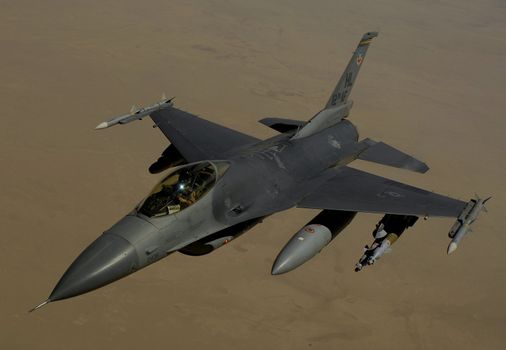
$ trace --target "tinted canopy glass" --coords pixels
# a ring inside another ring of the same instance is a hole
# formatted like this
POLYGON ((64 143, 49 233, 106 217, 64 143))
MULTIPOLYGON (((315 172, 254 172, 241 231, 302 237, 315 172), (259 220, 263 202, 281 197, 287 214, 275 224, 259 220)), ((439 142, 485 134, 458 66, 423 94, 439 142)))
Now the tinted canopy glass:
POLYGON ((143 202, 138 209, 138 212, 149 217, 156 217, 168 215, 176 213, 191 205, 197 201, 215 185, 218 171, 215 165, 209 162, 202 162, 190 165, 178 169, 168 175, 158 184, 155 187, 148 197, 143 202))

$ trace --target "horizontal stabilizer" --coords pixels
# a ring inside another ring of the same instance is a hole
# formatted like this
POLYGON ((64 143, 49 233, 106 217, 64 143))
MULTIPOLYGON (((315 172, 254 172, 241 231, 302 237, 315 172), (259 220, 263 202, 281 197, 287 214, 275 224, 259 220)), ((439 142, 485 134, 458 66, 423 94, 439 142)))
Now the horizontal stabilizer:
POLYGON ((259 122, 281 133, 283 133, 295 130, 303 126, 307 122, 303 121, 296 120, 281 118, 266 118, 259 120, 259 122))
POLYGON ((369 139, 362 141, 371 146, 359 155, 358 159, 364 160, 376 163, 393 167, 405 169, 420 173, 428 172, 429 168, 425 163, 382 142, 376 142, 369 139))

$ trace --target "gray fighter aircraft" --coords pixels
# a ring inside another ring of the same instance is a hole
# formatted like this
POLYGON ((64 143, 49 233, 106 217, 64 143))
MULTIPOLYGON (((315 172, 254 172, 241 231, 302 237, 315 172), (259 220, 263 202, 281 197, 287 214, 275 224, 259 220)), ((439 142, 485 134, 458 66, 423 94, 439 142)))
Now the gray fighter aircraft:
POLYGON ((429 169, 426 164, 382 142, 377 142, 367 138, 359 141, 358 129, 347 119, 353 103, 348 98, 371 41, 378 33, 370 32, 364 34, 324 108, 308 121, 274 118, 261 119, 261 123, 280 133, 265 141, 227 128, 173 107, 173 100, 164 99, 152 106, 136 110, 130 114, 99 124, 97 128, 102 129, 118 124, 123 124, 149 116, 171 143, 149 170, 152 174, 165 172, 161 180, 133 210, 99 237, 78 256, 59 281, 47 300, 32 310, 53 301, 69 298, 94 290, 139 270, 175 252, 194 256, 208 254, 234 239, 272 214, 294 207, 320 209, 320 213, 295 234, 275 259, 271 273, 275 275, 290 271, 313 257, 343 230, 358 212, 385 213, 373 232, 374 243, 366 248, 355 268, 358 271, 380 258, 406 229, 414 224, 419 217, 456 217, 457 221, 450 231, 451 242, 447 252, 452 253, 469 230, 470 224, 476 219, 486 200, 474 199, 467 203, 349 167, 349 163, 359 159, 422 173, 429 169))

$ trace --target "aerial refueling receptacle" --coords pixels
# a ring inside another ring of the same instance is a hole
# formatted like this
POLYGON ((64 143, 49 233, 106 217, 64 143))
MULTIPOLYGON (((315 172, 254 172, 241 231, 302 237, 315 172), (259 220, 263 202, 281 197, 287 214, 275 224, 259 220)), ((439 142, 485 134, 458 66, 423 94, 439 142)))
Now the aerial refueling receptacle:
POLYGON ((361 271, 364 266, 371 265, 375 263, 382 255, 390 251, 391 244, 394 244, 406 229, 414 225, 419 218, 416 216, 400 215, 386 214, 378 223, 373 233, 374 240, 370 247, 367 244, 364 249, 364 252, 359 261, 355 266, 355 272, 361 271))
POLYGON ((314 218, 293 236, 280 252, 277 257, 273 265, 271 272, 272 275, 279 275, 290 271, 301 265, 312 258, 337 236, 352 220, 357 212, 330 210, 323 210, 314 218))

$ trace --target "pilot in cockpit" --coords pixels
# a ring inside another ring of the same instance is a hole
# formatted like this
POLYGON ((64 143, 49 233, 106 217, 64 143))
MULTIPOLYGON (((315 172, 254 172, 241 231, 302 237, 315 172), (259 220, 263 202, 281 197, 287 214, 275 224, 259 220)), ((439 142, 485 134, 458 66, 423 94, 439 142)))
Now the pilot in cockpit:
POLYGON ((173 195, 173 191, 172 186, 168 185, 162 184, 162 188, 159 192, 155 193, 148 197, 143 205, 143 212, 147 215, 154 213, 158 213, 162 211, 167 208, 172 200, 173 195))
POLYGON ((190 206, 199 200, 205 193, 211 189, 216 180, 216 171, 213 165, 209 163, 200 163, 186 168, 178 169, 161 181, 152 192, 138 208, 138 213, 151 217, 159 217, 176 213, 190 206))

